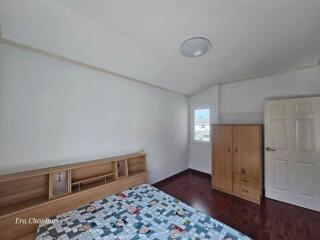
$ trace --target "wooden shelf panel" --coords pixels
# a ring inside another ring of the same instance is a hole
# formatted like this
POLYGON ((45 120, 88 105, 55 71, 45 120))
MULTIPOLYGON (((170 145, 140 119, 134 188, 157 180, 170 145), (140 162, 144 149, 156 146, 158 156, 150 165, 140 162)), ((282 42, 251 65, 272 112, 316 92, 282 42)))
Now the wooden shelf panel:
POLYGON ((23 192, 32 191, 34 191, 34 189, 43 188, 48 188, 48 175, 41 175, 43 176, 38 176, 30 178, 28 178, 20 180, 16 180, 9 183, 0 183, 0 198, 4 196, 6 196, 23 192))
POLYGON ((48 201, 48 175, 41 175, 43 176, 38 176, 21 180, 22 179, 15 180, 10 182, 0 183, 0 217, 7 214, 18 211, 27 207, 33 206, 39 204, 39 203, 48 201))
POLYGON ((132 176, 137 175, 143 173, 147 172, 145 171, 147 170, 135 170, 133 171, 129 171, 129 176, 132 176))
POLYGON ((49 196, 46 195, 42 196, 26 200, 22 202, 17 203, 0 208, 0 216, 4 215, 21 210, 27 208, 38 205, 39 204, 44 203, 48 201, 48 197, 49 196))
POLYGON ((93 182, 98 180, 103 179, 106 177, 112 176, 116 174, 114 173, 106 173, 108 174, 99 175, 91 176, 93 177, 88 177, 81 179, 72 180, 72 185, 77 185, 83 183, 83 184, 86 183, 93 182))
POLYGON ((134 158, 129 161, 128 160, 128 165, 129 175, 133 175, 144 171, 146 170, 145 157, 137 157, 139 158, 134 158))

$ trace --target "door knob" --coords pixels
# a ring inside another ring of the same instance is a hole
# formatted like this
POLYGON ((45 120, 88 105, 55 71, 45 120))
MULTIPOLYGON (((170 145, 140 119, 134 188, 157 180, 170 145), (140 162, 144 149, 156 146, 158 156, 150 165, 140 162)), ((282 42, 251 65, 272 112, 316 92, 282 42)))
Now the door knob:
POLYGON ((266 147, 265 150, 268 151, 277 151, 275 149, 268 147, 266 147))

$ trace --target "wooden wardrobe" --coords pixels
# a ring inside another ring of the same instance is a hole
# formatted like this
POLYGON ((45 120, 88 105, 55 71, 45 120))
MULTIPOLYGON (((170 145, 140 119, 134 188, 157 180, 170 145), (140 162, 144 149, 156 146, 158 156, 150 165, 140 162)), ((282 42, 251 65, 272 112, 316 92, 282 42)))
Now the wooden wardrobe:
POLYGON ((262 125, 212 125, 212 186, 213 188, 242 198, 260 204, 262 195, 262 130, 262 125))

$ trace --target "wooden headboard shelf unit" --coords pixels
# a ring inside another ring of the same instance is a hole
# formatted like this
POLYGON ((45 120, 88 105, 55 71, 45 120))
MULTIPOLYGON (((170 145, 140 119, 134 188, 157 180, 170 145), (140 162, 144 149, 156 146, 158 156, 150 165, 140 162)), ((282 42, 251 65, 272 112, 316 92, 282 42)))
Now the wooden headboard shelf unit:
POLYGON ((48 218, 53 216, 78 207, 91 201, 99 199, 105 196, 119 192, 131 187, 147 182, 147 176, 145 158, 145 154, 141 152, 133 154, 66 165, 47 168, 5 175, 0 176, 0 239, 14 239, 30 232, 35 231, 37 225, 33 224, 15 224, 16 218, 48 218))

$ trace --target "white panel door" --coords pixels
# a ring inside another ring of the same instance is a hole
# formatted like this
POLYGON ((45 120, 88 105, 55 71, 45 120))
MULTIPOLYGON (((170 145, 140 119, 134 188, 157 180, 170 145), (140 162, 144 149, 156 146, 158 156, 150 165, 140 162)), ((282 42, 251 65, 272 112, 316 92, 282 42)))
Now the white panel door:
POLYGON ((320 97, 311 97, 307 98, 302 98, 278 100, 266 101, 265 106, 265 183, 266 197, 311 209, 320 211, 320 97))

